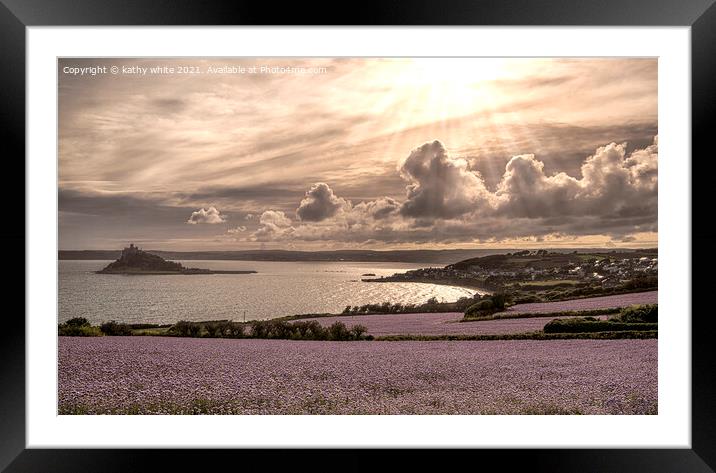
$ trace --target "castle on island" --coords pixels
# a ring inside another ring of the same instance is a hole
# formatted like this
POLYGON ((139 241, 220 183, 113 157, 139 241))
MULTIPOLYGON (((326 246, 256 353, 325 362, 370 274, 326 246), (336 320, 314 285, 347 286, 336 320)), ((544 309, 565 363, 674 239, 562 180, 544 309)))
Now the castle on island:
POLYGON ((257 271, 235 270, 213 270, 197 268, 190 268, 184 267, 181 263, 173 261, 167 261, 161 256, 144 251, 130 242, 129 247, 125 247, 122 251, 120 257, 115 261, 109 264, 103 269, 96 272, 100 274, 153 274, 157 275, 176 274, 247 274, 254 273, 257 271))
POLYGON ((120 260, 126 260, 133 256, 137 254, 141 251, 139 247, 136 246, 132 243, 130 243, 130 246, 123 249, 121 255, 120 260))

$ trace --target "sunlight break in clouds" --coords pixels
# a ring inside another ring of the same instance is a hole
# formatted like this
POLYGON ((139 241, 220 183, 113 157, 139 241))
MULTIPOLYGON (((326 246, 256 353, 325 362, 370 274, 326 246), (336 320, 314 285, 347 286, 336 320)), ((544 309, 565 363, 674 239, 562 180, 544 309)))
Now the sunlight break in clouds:
POLYGON ((115 76, 75 76, 61 73, 65 66, 177 66, 175 59, 60 59, 59 67, 59 203, 60 247, 64 249, 108 249, 133 241, 161 249, 235 249, 292 246, 297 249, 357 247, 382 248, 436 248, 507 245, 642 246, 656 243, 657 133, 657 59, 375 58, 182 59, 187 66, 263 66, 325 68, 322 74, 230 74, 115 76), (229 231, 217 224, 241 221, 229 231))

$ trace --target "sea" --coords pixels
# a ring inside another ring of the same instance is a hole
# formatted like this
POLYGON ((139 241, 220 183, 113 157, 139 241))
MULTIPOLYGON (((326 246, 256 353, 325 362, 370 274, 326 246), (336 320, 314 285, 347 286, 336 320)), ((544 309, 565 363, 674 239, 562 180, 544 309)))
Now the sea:
POLYGON ((348 305, 359 305, 384 302, 420 304, 435 296, 440 301, 452 301, 480 292, 473 289, 436 284, 395 282, 385 283, 361 282, 361 278, 369 278, 368 274, 383 276, 431 265, 418 263, 304 262, 287 262, 202 260, 180 261, 184 266, 220 270, 255 270, 256 274, 170 275, 126 275, 94 274, 112 261, 86 260, 59 260, 59 287, 58 320, 59 324, 73 317, 84 317, 94 324, 112 320, 128 323, 146 323, 169 324, 180 320, 197 321, 230 319, 236 321, 263 320, 290 315, 314 313, 339 313, 348 305))

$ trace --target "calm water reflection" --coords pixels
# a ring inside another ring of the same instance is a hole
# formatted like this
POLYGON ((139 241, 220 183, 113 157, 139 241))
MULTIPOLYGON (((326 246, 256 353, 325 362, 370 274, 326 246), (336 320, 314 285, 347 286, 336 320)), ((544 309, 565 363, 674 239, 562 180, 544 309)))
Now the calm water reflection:
POLYGON ((429 284, 411 283, 365 283, 360 281, 362 274, 371 273, 381 276, 429 265, 392 263, 215 261, 182 261, 186 266, 215 269, 256 270, 259 274, 241 275, 190 275, 142 276, 100 275, 92 273, 106 265, 110 261, 59 261, 59 322, 75 317, 85 317, 93 323, 106 321, 170 323, 179 320, 243 319, 244 310, 247 320, 269 318, 302 313, 341 312, 345 306, 384 302, 421 303, 434 296, 441 300, 451 301, 475 293, 470 289, 429 284))

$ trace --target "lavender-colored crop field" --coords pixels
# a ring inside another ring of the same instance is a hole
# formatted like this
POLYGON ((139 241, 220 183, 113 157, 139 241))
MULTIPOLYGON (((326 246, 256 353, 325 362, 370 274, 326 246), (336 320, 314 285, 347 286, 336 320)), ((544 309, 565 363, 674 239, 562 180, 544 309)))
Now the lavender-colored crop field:
POLYGON ((271 340, 202 339, 153 337, 59 337, 59 414, 71 414, 485 414, 657 414, 657 340, 598 340, 414 342, 326 342, 271 340))
MULTIPOLYGON (((384 314, 349 316, 321 317, 307 320, 315 320, 324 326, 328 326, 335 322, 342 322, 348 327, 361 324, 367 328, 367 333, 375 336, 398 335, 471 335, 494 334, 511 334, 542 330, 545 324, 554 319, 563 317, 541 317, 491 320, 481 321, 459 322, 463 317, 463 313, 451 313, 384 314)), ((604 320, 607 316, 599 316, 604 320)))
POLYGON ((531 313, 546 313, 573 310, 584 310, 603 309, 619 307, 623 307, 636 304, 654 304, 658 303, 658 291, 650 291, 646 292, 632 293, 625 294, 560 301, 541 303, 534 303, 518 304, 509 308, 506 312, 531 313))
MULTIPOLYGON (((501 319, 458 323, 464 317, 461 312, 447 313, 376 314, 370 315, 323 317, 305 320, 315 320, 325 326, 340 321, 350 326, 359 324, 365 326, 370 334, 375 336, 396 335, 462 335, 509 334, 541 330, 547 322, 559 317, 539 317, 519 319, 501 319)), ((644 292, 552 302, 520 304, 510 307, 505 313, 527 313, 534 314, 578 310, 604 309, 639 304, 650 304, 658 302, 658 291, 644 292)))

